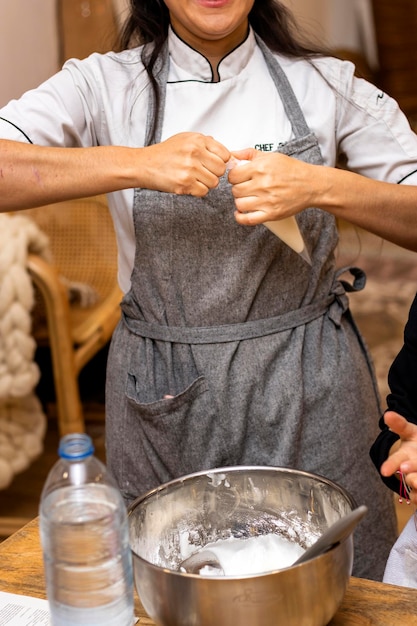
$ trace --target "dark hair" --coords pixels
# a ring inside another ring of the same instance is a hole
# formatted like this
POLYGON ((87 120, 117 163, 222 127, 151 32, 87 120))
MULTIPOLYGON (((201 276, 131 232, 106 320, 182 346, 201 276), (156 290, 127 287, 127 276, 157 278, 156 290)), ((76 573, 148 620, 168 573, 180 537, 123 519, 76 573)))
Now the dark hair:
MULTIPOLYGON (((152 43, 152 47, 146 46, 142 49, 142 59, 145 69, 148 74, 155 95, 157 107, 159 103, 159 91, 153 72, 157 60, 167 38, 169 23, 169 11, 163 0, 130 0, 130 14, 122 30, 117 47, 121 50, 144 44, 152 43)), ((256 0, 248 16, 249 22, 254 30, 272 51, 292 57, 310 58, 314 56, 326 54, 325 50, 308 43, 306 38, 300 36, 299 29, 290 10, 278 0, 256 0)))

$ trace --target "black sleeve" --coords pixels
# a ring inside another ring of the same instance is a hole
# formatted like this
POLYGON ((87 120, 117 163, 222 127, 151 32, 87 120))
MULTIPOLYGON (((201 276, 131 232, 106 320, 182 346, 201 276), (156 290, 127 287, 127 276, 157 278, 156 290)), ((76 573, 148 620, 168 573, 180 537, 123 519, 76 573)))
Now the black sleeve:
MULTIPOLYGON (((397 412, 411 422, 417 425, 417 294, 410 308, 408 320, 404 330, 404 344, 391 366, 388 375, 388 381, 390 392, 387 398, 387 409, 397 412)), ((379 424, 381 431, 370 449, 370 455, 373 462, 379 471, 383 462, 387 459, 390 447, 399 438, 396 434, 391 432, 385 424, 382 415, 379 424)), ((393 475, 387 478, 381 477, 385 484, 393 490, 399 492, 401 482, 393 475)))

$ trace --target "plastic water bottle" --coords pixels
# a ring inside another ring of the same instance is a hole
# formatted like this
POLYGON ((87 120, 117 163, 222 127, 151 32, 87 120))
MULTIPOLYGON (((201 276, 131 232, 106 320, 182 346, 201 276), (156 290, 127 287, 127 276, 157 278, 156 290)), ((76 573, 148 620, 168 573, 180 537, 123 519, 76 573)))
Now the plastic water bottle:
POLYGON ((72 434, 62 437, 59 447, 60 458, 51 469, 41 494, 40 509, 40 529, 45 571, 46 586, 52 626, 132 626, 134 619, 132 562, 128 533, 126 508, 118 488, 104 465, 94 455, 92 439, 86 434, 72 434))

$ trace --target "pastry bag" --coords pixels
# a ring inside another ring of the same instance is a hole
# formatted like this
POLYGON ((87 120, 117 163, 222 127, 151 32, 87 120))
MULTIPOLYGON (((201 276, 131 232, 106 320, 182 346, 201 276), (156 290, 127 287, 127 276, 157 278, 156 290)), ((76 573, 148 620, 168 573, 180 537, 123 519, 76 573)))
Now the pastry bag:
MULTIPOLYGON (((269 221, 262 224, 283 241, 287 245, 293 249, 297 253, 309 264, 311 265, 311 259, 306 246, 297 222, 295 216, 290 217, 275 221, 269 221)), ((227 169, 233 169, 231 168, 250 162, 246 160, 238 160, 233 157, 229 161, 227 169)))

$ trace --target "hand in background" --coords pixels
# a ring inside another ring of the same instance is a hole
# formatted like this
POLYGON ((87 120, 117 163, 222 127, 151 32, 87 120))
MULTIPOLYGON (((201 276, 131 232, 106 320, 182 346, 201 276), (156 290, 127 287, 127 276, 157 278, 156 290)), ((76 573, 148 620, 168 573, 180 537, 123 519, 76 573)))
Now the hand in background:
POLYGON ((406 482, 413 490, 410 494, 410 500, 417 505, 417 425, 411 423, 397 413, 392 411, 387 411, 384 416, 384 420, 387 426, 394 432, 400 436, 400 440, 395 443, 388 459, 381 465, 381 474, 388 477, 398 471, 402 472, 405 477, 406 482))

